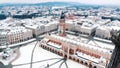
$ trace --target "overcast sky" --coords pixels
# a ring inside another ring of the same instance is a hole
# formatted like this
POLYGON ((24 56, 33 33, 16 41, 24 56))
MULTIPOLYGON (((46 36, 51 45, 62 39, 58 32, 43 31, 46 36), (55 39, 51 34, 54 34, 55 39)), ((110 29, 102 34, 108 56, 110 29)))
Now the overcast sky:
POLYGON ((8 2, 13 3, 34 3, 47 2, 53 2, 58 1, 56 2, 61 1, 64 2, 62 1, 72 2, 76 2, 88 4, 100 4, 101 6, 101 4, 114 5, 120 5, 120 0, 0 0, 0 3, 10 3, 8 2))

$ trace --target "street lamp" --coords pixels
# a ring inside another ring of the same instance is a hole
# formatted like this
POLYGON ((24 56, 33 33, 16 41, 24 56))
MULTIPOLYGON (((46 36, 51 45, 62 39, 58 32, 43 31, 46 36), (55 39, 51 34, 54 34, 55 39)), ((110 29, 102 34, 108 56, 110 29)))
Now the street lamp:
POLYGON ((109 60, 107 59, 106 58, 106 63, 105 68, 109 67, 108 66, 108 64, 109 60))
POLYGON ((89 60, 89 68, 93 67, 92 66, 91 64, 92 62, 93 61, 89 60))

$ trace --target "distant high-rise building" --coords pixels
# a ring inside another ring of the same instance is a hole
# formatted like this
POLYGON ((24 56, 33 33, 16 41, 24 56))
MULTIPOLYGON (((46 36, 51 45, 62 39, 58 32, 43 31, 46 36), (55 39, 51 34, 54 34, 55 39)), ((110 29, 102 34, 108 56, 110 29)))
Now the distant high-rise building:
POLYGON ((59 27, 58 31, 60 36, 66 36, 65 29, 65 15, 62 11, 59 23, 59 27))

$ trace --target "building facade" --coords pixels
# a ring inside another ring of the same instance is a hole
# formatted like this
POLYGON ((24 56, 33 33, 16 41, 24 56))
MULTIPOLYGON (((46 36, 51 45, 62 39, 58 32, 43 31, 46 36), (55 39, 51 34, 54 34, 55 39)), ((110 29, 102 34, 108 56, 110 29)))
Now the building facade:
POLYGON ((10 31, 1 31, 0 36, 0 41, 1 45, 10 44, 12 44, 22 42, 30 39, 33 38, 32 33, 32 31, 23 27, 9 27, 8 30, 10 31))
POLYGON ((79 63, 82 63, 88 66, 91 66, 95 68, 101 68, 106 66, 104 65, 108 63, 106 61, 110 59, 111 55, 110 51, 102 48, 100 48, 96 46, 89 45, 84 43, 75 41, 70 39, 68 39, 64 37, 62 37, 55 35, 51 34, 53 35, 47 35, 42 41, 41 39, 40 46, 41 47, 45 49, 49 50, 59 55, 65 57, 63 58, 71 59, 79 63))

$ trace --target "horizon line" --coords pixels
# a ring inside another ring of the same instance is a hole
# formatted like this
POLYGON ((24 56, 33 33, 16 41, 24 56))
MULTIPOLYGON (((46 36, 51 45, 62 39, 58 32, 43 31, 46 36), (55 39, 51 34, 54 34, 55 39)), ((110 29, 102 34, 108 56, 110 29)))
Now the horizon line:
MULTIPOLYGON (((55 1, 53 2, 57 2, 70 3, 75 3, 87 5, 91 5, 104 6, 111 6, 109 7, 113 6, 117 6, 120 7, 120 5, 116 4, 117 5, 113 4, 90 4, 86 3, 74 2, 61 1, 55 1)), ((32 3, 28 2, 28 3, 27 2, 21 3, 23 2, 12 2, 0 3, 1 4, 36 4, 45 3, 49 2, 53 3, 50 1, 46 1, 48 2, 37 2, 39 3, 35 2, 37 3, 33 2, 35 3, 30 2, 32 3)))

